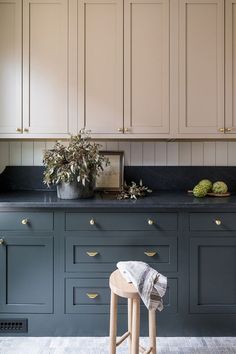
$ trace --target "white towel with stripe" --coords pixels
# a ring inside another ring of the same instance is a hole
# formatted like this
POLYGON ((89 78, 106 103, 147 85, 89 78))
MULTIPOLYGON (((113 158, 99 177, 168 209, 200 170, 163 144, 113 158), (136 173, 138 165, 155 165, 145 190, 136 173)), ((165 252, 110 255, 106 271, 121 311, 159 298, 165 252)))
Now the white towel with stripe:
POLYGON ((167 278, 151 267, 146 263, 139 261, 127 261, 125 262, 118 262, 117 267, 120 271, 122 275, 126 280, 128 282, 132 282, 139 294, 146 307, 150 310, 156 310, 163 311, 163 302, 162 297, 165 295, 167 287, 167 278))

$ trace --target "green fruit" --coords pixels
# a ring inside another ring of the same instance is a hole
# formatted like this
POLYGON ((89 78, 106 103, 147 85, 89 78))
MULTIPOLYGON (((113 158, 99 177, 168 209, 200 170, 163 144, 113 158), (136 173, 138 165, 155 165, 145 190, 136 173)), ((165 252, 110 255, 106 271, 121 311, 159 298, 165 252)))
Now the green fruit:
POLYGON ((203 186, 198 184, 198 185, 195 186, 193 190, 193 195, 196 197, 201 198, 206 196, 207 194, 207 189, 203 186))
POLYGON ((217 194, 222 194, 227 193, 228 189, 227 184, 222 181, 218 181, 214 183, 212 189, 213 192, 217 194))
POLYGON ((206 188, 207 192, 210 192, 212 188, 212 184, 213 185, 211 181, 207 179, 204 179, 200 181, 199 184, 200 185, 206 188))

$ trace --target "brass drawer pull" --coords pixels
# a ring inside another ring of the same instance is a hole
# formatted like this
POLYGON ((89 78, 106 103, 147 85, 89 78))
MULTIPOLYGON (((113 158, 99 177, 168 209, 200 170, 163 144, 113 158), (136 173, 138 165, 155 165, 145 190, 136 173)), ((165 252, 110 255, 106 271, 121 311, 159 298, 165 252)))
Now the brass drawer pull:
POLYGON ((20 128, 16 128, 16 132, 22 132, 22 129, 20 128))
POLYGON ((219 131, 224 133, 225 132, 225 128, 220 128, 218 129, 219 131))
POLYGON ((91 219, 89 223, 91 224, 89 225, 95 225, 95 220, 93 219, 91 219))
POLYGON ((93 299, 97 298, 99 295, 98 293, 88 293, 86 294, 88 298, 93 299))
POLYGON ((3 245, 5 241, 4 240, 2 237, 0 240, 0 245, 3 245))
POLYGON ((148 219, 147 223, 148 221, 148 225, 153 225, 154 223, 155 222, 151 219, 148 219))
POLYGON ((88 256, 93 257, 97 256, 99 253, 100 252, 95 252, 97 251, 93 252, 86 252, 88 256))
POLYGON ((158 253, 156 252, 152 251, 154 252, 144 252, 145 255, 149 257, 153 257, 158 253))
POLYGON ((220 221, 222 220, 217 220, 219 219, 215 220, 215 224, 218 226, 220 226, 222 222, 220 221))
POLYGON ((30 222, 29 221, 28 219, 24 219, 21 221, 22 225, 26 225, 30 222))

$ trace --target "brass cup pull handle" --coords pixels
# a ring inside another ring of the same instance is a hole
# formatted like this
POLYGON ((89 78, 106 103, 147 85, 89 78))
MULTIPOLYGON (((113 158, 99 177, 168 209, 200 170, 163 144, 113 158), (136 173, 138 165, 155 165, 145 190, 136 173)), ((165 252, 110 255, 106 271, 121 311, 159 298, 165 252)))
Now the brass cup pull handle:
POLYGON ((21 221, 22 225, 26 225, 30 222, 29 221, 28 219, 24 219, 21 221))
POLYGON ((215 224, 218 226, 220 226, 222 224, 221 220, 217 220, 219 219, 215 220, 215 224))
POLYGON ((98 255, 99 253, 95 251, 96 252, 86 252, 87 255, 91 257, 94 257, 98 255))
POLYGON ((231 132, 233 130, 230 128, 226 128, 226 130, 225 128, 226 132, 231 132))
POLYGON ((0 240, 0 245, 3 245, 4 243, 4 239, 2 237, 0 240))
POLYGON ((123 128, 118 128, 117 131, 119 132, 123 132, 123 128))
POLYGON ((125 132, 129 132, 130 129, 129 128, 125 128, 124 130, 125 132))
POLYGON ((86 294, 88 298, 93 299, 97 298, 99 295, 98 293, 88 293, 86 294))
POLYGON ((29 129, 28 128, 24 128, 24 132, 29 132, 29 129))
POLYGON ((156 252, 152 251, 154 252, 144 252, 145 255, 149 257, 153 257, 158 253, 156 252))
POLYGON ((21 128, 16 128, 16 132, 22 132, 21 128))
POLYGON ((224 133, 225 132, 225 128, 220 128, 218 129, 219 131, 224 133))
POLYGON ((95 225, 95 220, 93 219, 91 219, 89 223, 91 224, 89 225, 95 225))
POLYGON ((155 222, 151 219, 148 219, 147 223, 148 221, 148 225, 153 225, 154 223, 155 222))

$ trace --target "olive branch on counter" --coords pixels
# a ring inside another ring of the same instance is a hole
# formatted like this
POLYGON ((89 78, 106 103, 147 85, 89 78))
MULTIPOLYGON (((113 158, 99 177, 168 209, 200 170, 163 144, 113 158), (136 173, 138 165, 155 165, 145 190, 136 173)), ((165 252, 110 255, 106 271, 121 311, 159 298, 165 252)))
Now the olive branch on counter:
POLYGON ((135 200, 141 197, 145 197, 147 194, 148 193, 152 193, 152 191, 150 188, 143 185, 142 180, 140 180, 139 184, 137 184, 133 181, 132 180, 131 185, 128 185, 125 183, 122 191, 118 194, 117 199, 121 200, 124 199, 135 199, 135 200))

